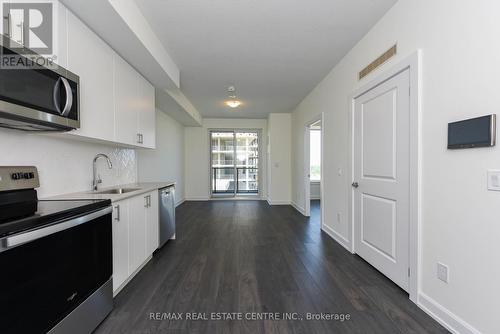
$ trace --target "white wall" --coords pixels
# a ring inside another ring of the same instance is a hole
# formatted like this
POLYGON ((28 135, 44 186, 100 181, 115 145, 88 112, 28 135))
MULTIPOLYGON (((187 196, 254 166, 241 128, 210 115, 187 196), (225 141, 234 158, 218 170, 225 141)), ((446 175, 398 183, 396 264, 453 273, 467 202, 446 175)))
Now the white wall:
POLYGON ((138 150, 138 179, 142 182, 171 181, 176 181, 176 202, 179 203, 184 200, 184 127, 178 122, 160 110, 156 110, 156 150, 138 150))
POLYGON ((324 111, 324 196, 325 224, 349 241, 347 214, 349 181, 348 176, 348 135, 349 95, 356 89, 419 48, 423 50, 422 93, 422 152, 423 156, 422 185, 422 225, 421 300, 446 322, 462 332, 471 332, 470 327, 485 333, 500 333, 500 323, 497 318, 500 307, 500 267, 499 263, 500 245, 497 238, 500 233, 500 193, 486 191, 486 170, 490 168, 500 169, 500 147, 451 151, 446 149, 447 122, 497 112, 500 99, 500 67, 498 63, 500 51, 500 19, 500 2, 492 0, 461 0, 400 0, 324 79, 297 108, 293 114, 293 198, 296 203, 304 204, 303 175, 303 128, 308 119, 324 111), (358 83, 356 73, 396 42, 398 43, 398 56, 358 83), (450 281, 447 285, 436 278, 436 264, 438 260, 450 266, 450 281), (337 175, 337 168, 342 168, 343 175, 337 175), (337 213, 342 215, 339 223, 336 218, 337 213))
POLYGON ((185 196, 187 200, 207 200, 210 196, 210 189, 209 166, 210 162, 209 151, 209 129, 257 129, 261 130, 261 150, 260 154, 261 160, 261 195, 263 198, 267 198, 267 169, 265 156, 264 152, 267 144, 267 120, 259 119, 203 119, 203 127, 185 127, 185 196))
POLYGON ((37 167, 40 175, 40 187, 38 191, 39 198, 80 191, 91 190, 92 178, 92 160, 98 152, 106 154, 112 159, 113 167, 110 171, 104 159, 100 159, 98 163, 98 172, 103 179, 102 187, 136 182, 137 176, 136 153, 133 149, 121 149, 99 144, 94 144, 73 140, 66 137, 55 137, 0 128, 0 166, 13 165, 33 165, 37 167))
POLYGON ((268 188, 268 200, 270 204, 290 204, 291 198, 291 114, 284 114, 272 113, 269 115, 268 128, 269 137, 268 158, 269 163, 268 188))

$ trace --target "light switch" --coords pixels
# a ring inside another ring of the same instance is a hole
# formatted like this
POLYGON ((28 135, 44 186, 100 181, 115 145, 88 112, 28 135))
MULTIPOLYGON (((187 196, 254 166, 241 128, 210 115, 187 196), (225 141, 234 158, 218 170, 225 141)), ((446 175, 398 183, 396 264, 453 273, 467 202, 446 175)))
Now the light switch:
POLYGON ((446 283, 449 283, 449 270, 448 266, 442 263, 438 262, 437 265, 437 278, 446 283))
POLYGON ((500 191, 500 170, 488 170, 487 174, 488 184, 488 190, 493 191, 500 191))

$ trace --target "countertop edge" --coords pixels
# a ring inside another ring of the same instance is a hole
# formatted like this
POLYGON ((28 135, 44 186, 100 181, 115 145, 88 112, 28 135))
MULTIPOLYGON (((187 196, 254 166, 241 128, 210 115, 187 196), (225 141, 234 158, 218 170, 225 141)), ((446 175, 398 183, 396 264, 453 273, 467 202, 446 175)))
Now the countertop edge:
POLYGON ((121 201, 130 198, 139 196, 152 191, 176 185, 176 181, 170 181, 166 182, 143 182, 117 185, 103 188, 97 191, 105 191, 110 189, 119 188, 141 188, 138 190, 121 194, 104 194, 94 193, 90 191, 86 191, 64 194, 57 195, 44 198, 41 200, 81 200, 85 199, 92 200, 104 200, 109 199, 113 203, 121 201))

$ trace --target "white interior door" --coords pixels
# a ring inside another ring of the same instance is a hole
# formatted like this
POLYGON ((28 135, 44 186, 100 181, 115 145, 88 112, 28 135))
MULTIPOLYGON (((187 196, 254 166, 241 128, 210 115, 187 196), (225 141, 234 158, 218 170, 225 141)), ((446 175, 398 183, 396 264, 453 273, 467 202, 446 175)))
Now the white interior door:
POLYGON ((353 186, 354 231, 355 252, 406 291, 408 291, 409 245, 409 135, 410 131, 409 116, 409 70, 405 70, 355 99, 354 112, 354 145, 353 186))

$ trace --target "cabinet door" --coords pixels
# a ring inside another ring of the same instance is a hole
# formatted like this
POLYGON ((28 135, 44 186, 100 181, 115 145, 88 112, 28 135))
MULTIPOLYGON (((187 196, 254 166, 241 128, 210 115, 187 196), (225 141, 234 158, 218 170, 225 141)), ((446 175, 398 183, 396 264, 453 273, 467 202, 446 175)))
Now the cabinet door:
POLYGON ((146 222, 147 244, 147 256, 151 255, 158 247, 159 243, 159 198, 158 191, 154 191, 148 194, 150 197, 149 206, 146 211, 146 222))
POLYGON ((128 199, 129 203, 129 275, 136 271, 143 263, 147 259, 146 250, 146 207, 147 202, 146 198, 147 194, 146 194, 128 199))
POLYGON ((67 60, 68 52, 67 42, 68 38, 67 31, 67 19, 68 11, 62 3, 58 2, 54 2, 53 5, 55 9, 55 14, 57 17, 57 24, 53 29, 57 29, 55 33, 57 37, 54 43, 54 62, 60 66, 67 68, 68 66, 67 60))
POLYGON ((10 33, 12 32, 8 30, 8 29, 12 23, 10 21, 9 23, 10 16, 9 18, 10 6, 10 0, 5 0, 0 3, 0 12, 2 19, 2 23, 0 26, 0 32, 1 34, 7 36, 5 37, 9 37, 10 33))
POLYGON ((137 85, 139 75, 127 62, 117 55, 114 60, 115 84, 115 140, 118 142, 133 145, 138 145, 139 141, 138 130, 138 117, 137 115, 140 103, 140 96, 137 85))
POLYGON ((140 77, 138 83, 139 89, 137 90, 141 93, 140 106, 138 113, 138 131, 142 136, 142 142, 141 146, 148 148, 156 148, 156 125, 155 102, 155 91, 153 86, 146 80, 142 77, 140 77))
POLYGON ((105 140, 113 140, 114 136, 114 109, 113 86, 113 60, 114 54, 113 50, 94 33, 70 11, 67 11, 67 32, 68 36, 67 41, 68 55, 67 64, 68 70, 80 76, 80 106, 81 128, 73 133, 87 137, 105 140))
POLYGON ((125 281, 129 275, 129 225, 128 227, 129 221, 128 208, 127 201, 121 201, 113 204, 113 222, 112 226, 113 244, 113 291, 116 291, 125 281))

